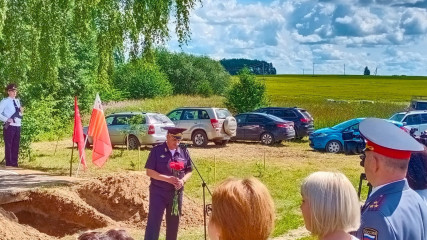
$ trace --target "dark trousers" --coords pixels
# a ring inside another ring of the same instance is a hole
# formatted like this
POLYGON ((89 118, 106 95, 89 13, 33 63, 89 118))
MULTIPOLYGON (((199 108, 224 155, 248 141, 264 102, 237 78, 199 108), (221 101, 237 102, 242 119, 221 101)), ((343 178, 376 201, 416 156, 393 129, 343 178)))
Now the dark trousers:
MULTIPOLYGON (((162 219, 166 208, 166 240, 176 240, 178 231, 179 224, 179 220, 180 216, 171 216, 173 200, 175 191, 168 191, 158 187, 154 186, 150 186, 149 201, 149 210, 147 224, 145 234, 145 240, 158 240, 162 219)), ((179 213, 181 213, 182 203, 182 190, 180 190, 178 198, 178 205, 179 213)))
POLYGON ((20 136, 21 128, 16 126, 8 126, 7 129, 3 128, 3 133, 5 145, 5 158, 6 166, 9 166, 18 167, 18 157, 20 141, 20 136))

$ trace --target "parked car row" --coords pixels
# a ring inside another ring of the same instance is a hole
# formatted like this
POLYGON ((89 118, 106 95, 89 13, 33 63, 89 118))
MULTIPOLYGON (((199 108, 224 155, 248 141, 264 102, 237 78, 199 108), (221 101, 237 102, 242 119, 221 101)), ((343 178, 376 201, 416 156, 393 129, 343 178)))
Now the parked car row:
MULTIPOLYGON (((229 140, 238 141, 259 141, 264 144, 270 145, 285 140, 307 136, 314 130, 313 118, 305 109, 297 108, 263 108, 259 109, 254 112, 238 114, 234 118, 228 110, 224 108, 202 107, 182 107, 174 110, 165 115, 159 113, 141 112, 130 112, 114 113, 107 116, 106 119, 112 145, 128 145, 129 149, 136 149, 141 145, 155 145, 166 141, 166 131, 164 127, 174 126, 188 129, 183 134, 183 140, 192 141, 194 147, 205 147, 209 141, 213 142, 217 145, 226 145, 229 140)), ((92 143, 92 138, 89 137, 87 143, 89 147, 92 143)), ((83 132, 86 137, 88 128, 84 127, 83 132)))

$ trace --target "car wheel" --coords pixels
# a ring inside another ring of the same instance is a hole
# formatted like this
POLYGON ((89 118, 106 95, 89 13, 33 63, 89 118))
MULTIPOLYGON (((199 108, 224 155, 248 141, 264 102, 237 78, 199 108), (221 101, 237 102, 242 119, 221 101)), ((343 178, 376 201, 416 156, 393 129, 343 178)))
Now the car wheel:
POLYGON ((140 145, 139 141, 137 137, 133 135, 130 135, 128 138, 128 146, 129 150, 131 150, 138 149, 138 148, 140 145))
POLYGON ((201 130, 198 130, 194 132, 192 136, 192 141, 194 145, 194 146, 199 147, 204 147, 208 144, 208 140, 207 136, 205 132, 201 130))
POLYGON ((342 151, 343 150, 342 145, 339 141, 333 140, 327 143, 325 148, 326 152, 333 153, 338 153, 342 151))
POLYGON ((275 142, 274 139, 273 135, 271 133, 265 132, 267 133, 263 133, 260 138, 261 143, 267 145, 271 145, 275 142))

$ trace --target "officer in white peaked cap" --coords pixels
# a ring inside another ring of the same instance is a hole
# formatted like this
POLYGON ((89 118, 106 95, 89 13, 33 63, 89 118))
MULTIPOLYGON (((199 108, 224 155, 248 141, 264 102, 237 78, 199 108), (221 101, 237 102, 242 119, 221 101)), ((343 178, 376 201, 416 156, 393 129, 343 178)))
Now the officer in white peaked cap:
POLYGON ((373 188, 362 209, 362 214, 361 225, 359 229, 355 234, 359 239, 378 240, 390 240, 427 239, 427 206, 416 192, 409 188, 406 178, 409 160, 412 152, 424 151, 424 147, 407 133, 393 124, 383 119, 372 118, 368 118, 359 123, 359 131, 366 141, 365 158, 361 160, 365 170, 367 179, 371 184, 373 188))

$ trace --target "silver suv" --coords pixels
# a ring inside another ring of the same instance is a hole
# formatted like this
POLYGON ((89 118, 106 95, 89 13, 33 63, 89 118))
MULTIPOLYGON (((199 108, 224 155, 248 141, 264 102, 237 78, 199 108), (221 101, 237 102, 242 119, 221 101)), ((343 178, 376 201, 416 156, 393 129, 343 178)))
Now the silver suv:
POLYGON ((418 130, 414 133, 417 135, 421 135, 419 134, 427 129, 427 110, 421 110, 419 111, 412 111, 395 113, 390 119, 398 122, 402 122, 407 129, 415 128, 418 130))
MULTIPOLYGON (((114 113, 106 117, 107 126, 112 146, 113 145, 126 145, 127 141, 129 149, 136 149, 141 145, 154 145, 159 144, 165 141, 167 131, 162 128, 167 127, 174 126, 174 123, 167 117, 163 114, 158 113, 138 112, 122 112, 120 113, 114 113)), ((92 145, 93 142, 91 136, 88 139, 87 145, 92 145)), ((84 135, 86 138, 87 131, 87 127, 83 128, 84 135)))
POLYGON ((201 107, 185 107, 181 108, 177 108, 166 115, 175 123, 176 127, 186 128, 187 130, 183 132, 183 140, 191 140, 196 147, 205 147, 208 143, 208 141, 212 141, 217 145, 226 145, 232 136, 236 136, 237 125, 236 120, 227 109, 223 108, 201 107))

